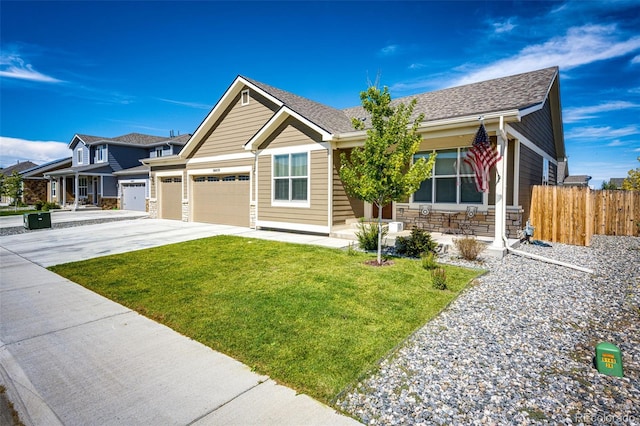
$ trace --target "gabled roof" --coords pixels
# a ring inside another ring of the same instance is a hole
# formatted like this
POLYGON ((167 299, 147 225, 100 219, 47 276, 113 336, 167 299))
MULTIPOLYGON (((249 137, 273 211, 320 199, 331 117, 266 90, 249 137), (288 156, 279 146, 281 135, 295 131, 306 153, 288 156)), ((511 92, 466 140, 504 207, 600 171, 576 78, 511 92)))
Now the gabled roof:
MULTIPOLYGON (((408 104, 412 99, 416 99, 417 103, 414 112, 414 119, 422 112, 425 116, 424 121, 430 121, 468 116, 476 116, 489 113, 502 111, 517 110, 521 111, 533 106, 543 104, 558 73, 558 67, 551 67, 545 69, 444 89, 396 99, 392 101, 392 105, 400 103, 408 104)), ((361 118, 369 116, 362 106, 344 109, 346 116, 361 118)))
POLYGON ((246 81, 250 82, 279 100, 287 107, 331 133, 336 133, 347 132, 353 130, 350 118, 342 111, 277 88, 256 81, 243 76, 246 81))
POLYGON ((70 157, 54 160, 49 162, 29 169, 22 172, 23 177, 28 178, 37 175, 45 173, 49 171, 57 169, 68 166, 72 165, 72 158, 70 157))
POLYGON ((189 134, 180 135, 175 137, 169 137, 149 135, 140 133, 131 133, 111 138, 105 137, 80 134, 76 134, 69 144, 69 148, 73 149, 78 141, 82 141, 85 145, 90 146, 106 144, 141 147, 150 147, 167 144, 171 144, 181 146, 187 142, 191 135, 189 134))
POLYGON ((563 185, 582 185, 586 186, 588 183, 588 181, 592 179, 592 177, 587 175, 572 175, 574 176, 569 176, 564 179, 563 185))
POLYGON ((150 170, 150 167, 146 165, 141 165, 133 167, 114 172, 111 174, 118 176, 134 175, 143 174, 148 174, 150 170))
POLYGON ((6 176, 11 176, 15 170, 15 172, 21 173, 32 168, 37 167, 37 164, 30 161, 26 161, 22 162, 19 162, 16 164, 7 167, 0 170, 0 174, 1 173, 6 176))
MULTIPOLYGON (((516 119, 541 108, 553 91, 553 104, 559 111, 558 66, 539 70, 421 94, 413 95, 393 100, 391 104, 408 103, 415 98, 417 102, 414 111, 414 118, 421 114, 425 116, 423 122, 441 122, 438 120, 474 120, 485 114, 496 114, 501 115, 508 113, 516 119)), ((238 75, 195 132, 194 135, 179 154, 180 158, 188 158, 225 110, 245 87, 253 88, 276 104, 278 109, 272 117, 245 145, 245 149, 254 149, 264 141, 272 131, 285 121, 287 117, 294 117, 319 132, 325 141, 339 138, 355 131, 351 122, 352 117, 365 118, 365 125, 371 122, 367 119, 368 113, 360 106, 339 110, 240 75, 238 75)), ((561 121, 554 112, 553 120, 560 128, 555 130, 557 143, 563 147, 561 121)), ((564 157, 564 152, 560 152, 559 156, 564 157)))

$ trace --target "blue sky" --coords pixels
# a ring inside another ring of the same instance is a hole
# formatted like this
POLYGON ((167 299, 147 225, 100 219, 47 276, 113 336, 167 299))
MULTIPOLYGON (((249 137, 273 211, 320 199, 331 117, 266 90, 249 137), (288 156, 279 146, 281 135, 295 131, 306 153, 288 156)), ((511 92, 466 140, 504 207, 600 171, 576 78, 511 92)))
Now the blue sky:
POLYGON ((560 69, 564 129, 571 174, 590 174, 594 186, 612 177, 625 177, 628 170, 638 167, 640 151, 640 1, 614 1, 538 2, 520 1, 302 2, 239 1, 159 2, 63 2, 1 1, 0 13, 0 167, 26 160, 42 163, 69 155, 66 148, 75 133, 112 137, 132 132, 169 136, 169 132, 192 133, 238 74, 341 109, 359 104, 358 93, 379 76, 380 84, 388 86, 394 98, 557 65, 560 69))

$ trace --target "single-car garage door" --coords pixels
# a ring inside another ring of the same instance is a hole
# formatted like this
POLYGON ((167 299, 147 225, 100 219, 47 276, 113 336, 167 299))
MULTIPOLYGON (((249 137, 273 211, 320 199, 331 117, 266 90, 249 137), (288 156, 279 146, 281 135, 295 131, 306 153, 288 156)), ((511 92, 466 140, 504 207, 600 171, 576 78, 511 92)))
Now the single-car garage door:
POLYGON ((250 179, 248 174, 237 174, 239 175, 200 176, 194 177, 192 194, 193 208, 193 221, 198 222, 204 222, 249 227, 250 197, 250 179))
POLYGON ((179 177, 168 177, 160 179, 160 217, 164 219, 169 219, 182 220, 182 179, 179 177))
POLYGON ((122 210, 146 211, 146 187, 145 183, 122 183, 122 210))

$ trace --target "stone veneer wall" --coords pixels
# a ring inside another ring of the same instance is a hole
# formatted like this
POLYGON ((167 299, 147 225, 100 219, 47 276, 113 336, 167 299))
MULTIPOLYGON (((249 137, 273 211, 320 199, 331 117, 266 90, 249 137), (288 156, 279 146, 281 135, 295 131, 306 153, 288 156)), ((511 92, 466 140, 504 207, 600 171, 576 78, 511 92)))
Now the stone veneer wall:
POLYGON ((188 201, 183 201, 182 204, 182 221, 187 222, 189 221, 189 216, 190 210, 189 208, 190 206, 188 201))
POLYGON ((116 198, 101 198, 100 200, 99 198, 100 205, 103 210, 109 210, 118 208, 118 199, 116 198))
POLYGON ((250 220, 249 227, 255 229, 256 227, 256 215, 257 211, 255 203, 251 203, 250 208, 250 220))
MULTIPOLYGON (((490 206, 487 212, 476 212, 474 217, 470 218, 467 217, 466 211, 453 212, 434 210, 433 207, 428 215, 422 215, 418 208, 411 209, 408 205, 398 204, 396 207, 396 221, 403 222, 405 229, 411 229, 417 227, 432 232, 462 234, 464 229, 468 229, 470 235, 493 237, 495 226, 495 208, 490 206)), ((507 238, 517 238, 517 232, 523 228, 522 219, 523 210, 518 207, 507 207, 506 230, 507 238)))
POLYGON ((32 205, 39 201, 47 202, 47 180, 23 180, 23 185, 24 189, 23 194, 23 202, 28 205, 32 205))
POLYGON ((149 200, 148 203, 148 207, 149 217, 155 219, 159 218, 158 217, 158 204, 157 200, 149 200))

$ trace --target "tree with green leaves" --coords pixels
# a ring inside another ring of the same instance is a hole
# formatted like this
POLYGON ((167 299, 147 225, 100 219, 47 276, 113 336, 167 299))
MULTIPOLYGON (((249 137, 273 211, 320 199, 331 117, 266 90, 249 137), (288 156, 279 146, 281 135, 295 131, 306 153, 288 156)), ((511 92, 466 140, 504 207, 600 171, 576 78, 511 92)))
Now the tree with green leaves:
MULTIPOLYGON (((387 87, 381 91, 378 87, 372 86, 360 93, 363 108, 369 113, 371 122, 364 145, 352 149, 349 156, 342 152, 341 157, 340 177, 348 194, 353 197, 378 206, 378 239, 377 262, 381 265, 382 229, 382 208, 393 201, 401 201, 419 189, 420 183, 429 177, 435 161, 435 155, 431 155, 428 160, 422 158, 412 163, 414 154, 418 151, 422 137, 417 131, 419 125, 425 117, 422 113, 411 122, 411 117, 417 101, 415 99, 407 105, 401 103, 395 106, 391 106, 391 97, 387 87)), ((352 124, 356 130, 364 130, 366 126, 362 119, 352 117, 352 124)))
POLYGON ((15 170, 10 176, 4 178, 2 184, 2 193, 12 199, 14 205, 16 211, 22 195, 23 187, 23 179, 21 175, 15 170))
POLYGON ((604 190, 616 190, 619 188, 613 183, 610 182, 612 181, 603 181, 601 185, 601 189, 604 190))
MULTIPOLYGON (((628 171, 628 175, 623 182, 622 187, 623 190, 629 190, 640 191, 640 166, 639 168, 633 169, 628 171)), ((638 161, 640 161, 640 157, 638 157, 638 161)))

